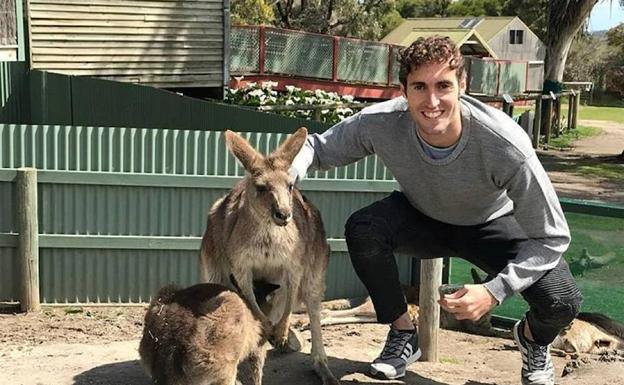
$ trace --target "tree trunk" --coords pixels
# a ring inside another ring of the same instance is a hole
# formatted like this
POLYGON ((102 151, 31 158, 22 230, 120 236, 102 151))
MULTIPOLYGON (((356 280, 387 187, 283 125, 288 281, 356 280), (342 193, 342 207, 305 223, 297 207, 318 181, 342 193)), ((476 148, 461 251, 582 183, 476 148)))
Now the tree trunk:
POLYGON ((568 53, 574 37, 589 15, 592 9, 599 0, 554 0, 549 3, 549 10, 548 31, 546 41, 546 45, 545 82, 560 83, 562 80, 568 53))

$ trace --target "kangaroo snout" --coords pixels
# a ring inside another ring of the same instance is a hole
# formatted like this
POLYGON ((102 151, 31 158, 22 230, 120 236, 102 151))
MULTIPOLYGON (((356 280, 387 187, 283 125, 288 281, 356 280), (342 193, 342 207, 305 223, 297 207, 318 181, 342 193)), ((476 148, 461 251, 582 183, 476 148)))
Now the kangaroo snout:
POLYGON ((283 209, 274 209, 273 212, 273 219, 275 223, 279 226, 286 226, 292 219, 292 211, 283 209))

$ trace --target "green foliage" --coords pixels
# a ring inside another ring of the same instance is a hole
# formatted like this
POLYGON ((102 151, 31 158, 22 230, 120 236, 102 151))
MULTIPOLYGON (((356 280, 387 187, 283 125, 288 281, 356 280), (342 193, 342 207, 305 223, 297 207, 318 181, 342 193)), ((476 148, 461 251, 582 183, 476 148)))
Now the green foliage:
POLYGON ((564 81, 591 81, 598 84, 600 83, 600 79, 604 78, 606 70, 605 63, 608 59, 611 51, 605 40, 590 35, 586 36, 580 34, 573 42, 568 55, 564 76, 564 81))
MULTIPOLYGON (((274 82, 264 82, 261 84, 253 83, 249 83, 246 87, 238 89, 228 89, 225 96, 225 102, 233 104, 249 106, 269 106, 273 105, 277 106, 304 105, 308 106, 319 105, 356 103, 351 96, 341 96, 334 92, 328 92, 321 90, 305 90, 292 86, 286 86, 287 91, 281 94, 272 88, 278 84, 274 82)), ((341 121, 354 114, 354 110, 345 105, 344 107, 321 109, 320 113, 317 117, 324 123, 333 124, 341 121)), ((286 116, 307 119, 314 119, 315 115, 314 110, 297 110, 293 111, 276 111, 276 113, 286 116)))
POLYGON ((430 1, 424 0, 399 0, 396 5, 396 9, 400 13, 402 17, 407 18, 432 17, 444 17, 449 16, 448 12, 448 8, 451 3, 451 0, 434 0, 430 1))
POLYGON ((374 40, 380 39, 385 28, 384 18, 395 10, 394 0, 336 0, 332 1, 318 0, 309 0, 298 3, 288 0, 276 0, 274 4, 277 17, 277 26, 284 28, 304 30, 304 31, 374 40))
POLYGON ((460 0, 453 3, 448 7, 449 14, 453 16, 500 16, 504 1, 500 0, 460 0))
POLYGON ((617 26, 609 30, 606 35, 607 37, 607 41, 610 46, 619 48, 624 50, 624 23, 622 23, 617 26))
POLYGON ((621 66, 618 66, 614 68, 609 69, 606 76, 606 89, 610 91, 615 92, 624 98, 624 65, 621 66))
POLYGON ((505 0, 501 10, 501 15, 506 16, 517 16, 544 42, 546 41, 547 27, 548 0, 505 0))
POLYGON ((232 0, 231 5, 231 22, 236 25, 266 25, 274 23, 275 16, 272 7, 264 0, 232 0))
POLYGON ((396 10, 393 10, 383 16, 382 21, 382 31, 381 36, 385 36, 398 27, 404 20, 400 13, 396 10))

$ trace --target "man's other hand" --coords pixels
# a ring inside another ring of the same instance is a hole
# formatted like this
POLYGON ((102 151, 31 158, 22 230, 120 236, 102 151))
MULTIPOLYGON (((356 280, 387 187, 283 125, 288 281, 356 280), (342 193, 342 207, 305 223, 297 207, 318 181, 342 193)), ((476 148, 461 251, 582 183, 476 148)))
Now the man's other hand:
POLYGON ((440 298, 439 303, 442 308, 454 315, 456 319, 461 320, 468 319, 466 320, 476 321, 480 319, 499 303, 495 298, 483 284, 471 285, 467 284, 462 288, 454 293, 445 295, 443 298, 440 298))

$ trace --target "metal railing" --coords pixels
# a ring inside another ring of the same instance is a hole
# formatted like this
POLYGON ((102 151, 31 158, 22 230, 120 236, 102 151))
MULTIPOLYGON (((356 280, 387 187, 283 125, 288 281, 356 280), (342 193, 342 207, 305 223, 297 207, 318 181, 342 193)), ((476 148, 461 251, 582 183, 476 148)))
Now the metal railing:
MULTIPOLYGON (((398 54, 401 46, 369 41, 260 26, 236 26, 231 29, 231 61, 230 70, 233 75, 255 74, 260 75, 284 75, 352 83, 361 83, 396 87, 399 83, 399 71, 398 54)), ((543 72, 543 63, 530 63, 526 61, 497 60, 466 57, 469 83, 469 93, 492 95, 515 94, 541 90, 541 83, 543 72)))
POLYGON ((398 86, 398 63, 396 59, 400 46, 370 41, 260 26, 236 26, 231 28, 231 59, 230 70, 232 75, 243 74, 273 74, 288 75, 336 81, 392 86, 398 86))

